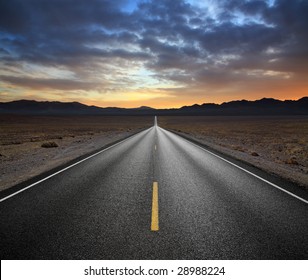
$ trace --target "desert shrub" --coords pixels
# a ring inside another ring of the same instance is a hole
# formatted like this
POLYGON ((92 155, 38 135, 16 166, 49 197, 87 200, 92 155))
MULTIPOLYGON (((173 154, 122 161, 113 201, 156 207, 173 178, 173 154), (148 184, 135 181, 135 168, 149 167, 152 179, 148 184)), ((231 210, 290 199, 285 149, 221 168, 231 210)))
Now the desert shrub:
POLYGON ((46 148, 53 148, 58 147, 58 144, 55 142, 46 142, 42 143, 41 147, 46 148))
POLYGON ((232 146, 233 149, 237 151, 244 152, 245 152, 244 148, 240 146, 232 146))
POLYGON ((13 141, 9 144, 16 145, 22 144, 22 142, 17 140, 15 141, 13 141))
POLYGON ((295 157, 293 157, 291 158, 286 160, 285 162, 286 164, 295 165, 299 165, 299 164, 295 157))

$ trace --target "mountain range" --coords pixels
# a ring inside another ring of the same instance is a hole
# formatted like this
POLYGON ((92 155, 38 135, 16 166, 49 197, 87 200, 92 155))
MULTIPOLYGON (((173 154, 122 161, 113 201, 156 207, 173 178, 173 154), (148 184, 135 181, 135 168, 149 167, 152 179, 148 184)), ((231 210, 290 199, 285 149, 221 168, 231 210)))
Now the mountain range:
POLYGON ((103 108, 95 106, 90 106, 77 102, 52 102, 46 101, 20 100, 8 102, 0 102, 0 114, 38 115, 308 115, 308 97, 304 97, 298 100, 290 100, 282 101, 270 98, 265 98, 254 101, 249 101, 245 100, 226 102, 219 105, 213 103, 195 104, 190 106, 186 106, 176 109, 156 109, 146 106, 142 106, 138 108, 126 109, 128 108, 108 107, 103 108))

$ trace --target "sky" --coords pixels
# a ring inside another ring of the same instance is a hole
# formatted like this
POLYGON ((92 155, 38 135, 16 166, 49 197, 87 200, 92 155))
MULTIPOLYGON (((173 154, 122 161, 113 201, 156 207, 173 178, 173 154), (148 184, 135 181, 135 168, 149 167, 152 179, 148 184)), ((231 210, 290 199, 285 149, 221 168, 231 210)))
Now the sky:
POLYGON ((235 100, 256 100, 264 97, 280 99, 298 99, 308 94, 308 0, 116 0, 0 0, 0 102, 23 99, 71 102, 76 101, 86 104, 107 107, 111 106, 131 108, 142 106, 150 106, 156 108, 176 108, 186 105, 208 103, 219 103, 235 100))

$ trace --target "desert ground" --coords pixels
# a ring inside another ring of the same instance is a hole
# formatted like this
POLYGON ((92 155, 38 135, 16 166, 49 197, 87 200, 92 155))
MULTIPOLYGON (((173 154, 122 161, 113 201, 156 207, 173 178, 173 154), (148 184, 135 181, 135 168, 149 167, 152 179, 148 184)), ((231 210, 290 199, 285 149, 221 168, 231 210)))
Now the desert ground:
POLYGON ((212 148, 258 167, 270 173, 275 174, 300 185, 308 190, 308 116, 245 117, 236 117, 186 116, 173 117, 169 116, 163 116, 159 118, 159 125, 164 128, 172 130, 196 140, 212 148))
POLYGON ((2 115, 0 118, 0 191, 15 185, 60 165, 68 162, 78 157, 91 152, 111 143, 128 136, 153 125, 154 117, 143 117, 123 116, 119 117, 97 116, 80 116, 76 117, 68 116, 12 116, 2 115))
MULTIPOLYGON (((127 116, 120 117, 96 116, 80 116, 76 117, 68 116, 0 116, 0 190, 3 190, 72 160, 153 125, 153 117, 127 116)), ((272 117, 246 117, 172 116, 158 116, 158 125, 189 137, 219 151, 251 164, 268 172, 292 181, 308 189, 308 116, 272 117)))

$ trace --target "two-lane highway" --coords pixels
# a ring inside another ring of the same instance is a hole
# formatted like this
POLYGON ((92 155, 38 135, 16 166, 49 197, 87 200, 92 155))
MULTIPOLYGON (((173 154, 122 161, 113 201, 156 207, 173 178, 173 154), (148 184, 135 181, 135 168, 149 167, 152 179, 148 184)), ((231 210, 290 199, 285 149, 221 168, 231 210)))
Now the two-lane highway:
POLYGON ((176 135, 157 126, 155 118, 154 126, 79 163, 13 196, 0 201, 0 259, 250 259, 308 259, 308 205, 306 200, 289 194, 235 165, 176 135))

